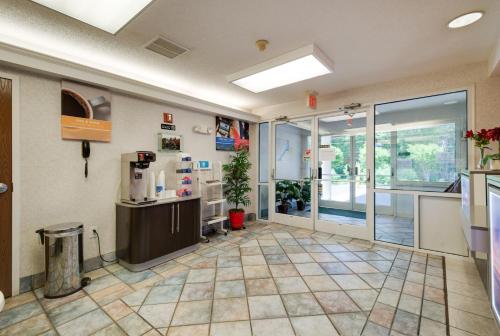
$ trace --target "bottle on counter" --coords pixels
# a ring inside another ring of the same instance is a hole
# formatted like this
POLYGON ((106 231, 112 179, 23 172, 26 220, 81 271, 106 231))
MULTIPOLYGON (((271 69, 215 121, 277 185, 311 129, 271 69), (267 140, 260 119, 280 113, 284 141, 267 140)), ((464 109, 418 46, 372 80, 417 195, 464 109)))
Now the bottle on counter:
POLYGON ((165 174, 163 170, 161 170, 158 176, 157 182, 156 185, 156 194, 157 198, 161 199, 165 198, 165 174))

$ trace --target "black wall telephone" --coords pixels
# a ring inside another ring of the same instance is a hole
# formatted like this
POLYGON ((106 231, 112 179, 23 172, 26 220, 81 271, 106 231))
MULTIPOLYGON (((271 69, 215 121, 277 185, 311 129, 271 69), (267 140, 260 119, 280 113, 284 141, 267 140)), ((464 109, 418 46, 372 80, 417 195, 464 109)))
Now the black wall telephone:
POLYGON ((82 143, 82 156, 85 160, 85 169, 84 174, 86 179, 88 175, 88 159, 90 155, 90 145, 89 141, 85 140, 83 140, 82 143))

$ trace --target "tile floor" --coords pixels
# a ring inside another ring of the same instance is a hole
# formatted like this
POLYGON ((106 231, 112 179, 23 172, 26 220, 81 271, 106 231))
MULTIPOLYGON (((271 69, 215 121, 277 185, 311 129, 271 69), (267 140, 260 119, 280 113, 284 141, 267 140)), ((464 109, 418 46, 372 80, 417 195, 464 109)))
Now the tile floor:
POLYGON ((375 236, 377 240, 386 242, 408 246, 413 246, 414 242, 413 223, 413 218, 406 218, 394 216, 376 214, 375 219, 375 236))
MULTIPOLYGON (((413 219, 394 216, 384 215, 377 214, 375 218, 376 230, 375 234, 376 240, 407 246, 413 246, 414 242, 413 223, 413 219)), ((321 211, 318 215, 321 220, 334 222, 338 224, 349 225, 366 226, 366 219, 346 216, 323 213, 321 211)), ((294 216, 298 216, 307 218, 311 217, 310 209, 308 208, 302 212, 295 209, 289 209, 288 214, 294 216)))
POLYGON ((330 221, 342 224, 349 225, 366 226, 366 219, 352 217, 346 216, 329 214, 320 212, 319 215, 319 219, 327 221, 330 221))
POLYGON ((489 309, 486 295, 473 264, 467 261, 446 258, 446 264, 441 257, 390 248, 360 240, 273 224, 255 224, 247 226, 246 230, 212 238, 210 244, 202 244, 197 251, 143 272, 131 273, 116 263, 89 273, 93 280, 85 290, 61 299, 51 300, 43 299, 41 289, 8 299, 4 310, 0 315, 0 335, 148 335, 188 336, 293 335, 304 336, 345 335, 497 335, 497 330, 489 309))

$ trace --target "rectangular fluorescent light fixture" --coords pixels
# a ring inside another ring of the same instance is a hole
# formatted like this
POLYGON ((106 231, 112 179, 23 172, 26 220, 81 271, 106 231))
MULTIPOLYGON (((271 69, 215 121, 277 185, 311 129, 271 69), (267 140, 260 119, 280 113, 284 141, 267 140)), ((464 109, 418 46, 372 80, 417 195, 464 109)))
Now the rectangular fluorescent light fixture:
POLYGON ((154 0, 31 0, 37 3, 88 24, 108 32, 112 34, 116 33, 154 0))
POLYGON ((323 53, 315 45, 310 45, 299 49, 254 66, 231 75, 227 77, 228 81, 250 91, 257 93, 309 79, 331 73, 333 70, 333 65, 323 53))

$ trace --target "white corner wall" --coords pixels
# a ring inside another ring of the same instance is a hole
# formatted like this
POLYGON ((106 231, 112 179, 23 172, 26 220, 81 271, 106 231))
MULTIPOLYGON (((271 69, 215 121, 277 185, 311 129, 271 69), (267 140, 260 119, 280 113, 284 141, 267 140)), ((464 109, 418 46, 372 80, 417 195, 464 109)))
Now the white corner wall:
MULTIPOLYGON (((215 126, 215 116, 186 110, 114 93, 112 95, 112 117, 113 127, 111 143, 91 143, 91 155, 89 161, 89 176, 86 180, 83 175, 84 162, 81 156, 81 141, 62 141, 60 133, 60 80, 0 67, 0 71, 18 74, 20 81, 20 179, 21 184, 20 253, 20 277, 26 276, 42 272, 44 268, 43 249, 35 232, 39 228, 65 221, 80 221, 87 225, 95 225, 101 237, 102 253, 108 253, 115 250, 115 202, 118 198, 120 182, 120 153, 141 150, 157 151, 157 134, 160 130, 163 112, 173 113, 177 129, 175 133, 183 135, 184 151, 191 153, 195 160, 207 159, 226 162, 230 153, 215 151, 215 136, 200 135, 192 131, 193 126, 201 124, 215 126)), ((86 234, 84 242, 84 259, 98 256, 97 241, 88 239, 86 234)), ((247 211, 255 214, 256 200, 255 192, 251 194, 252 205, 247 211)), ((256 144, 255 125, 250 126, 251 145, 256 144)), ((252 179, 255 175, 255 164, 252 170, 252 179)), ((253 145, 250 156, 255 157, 253 145)))

